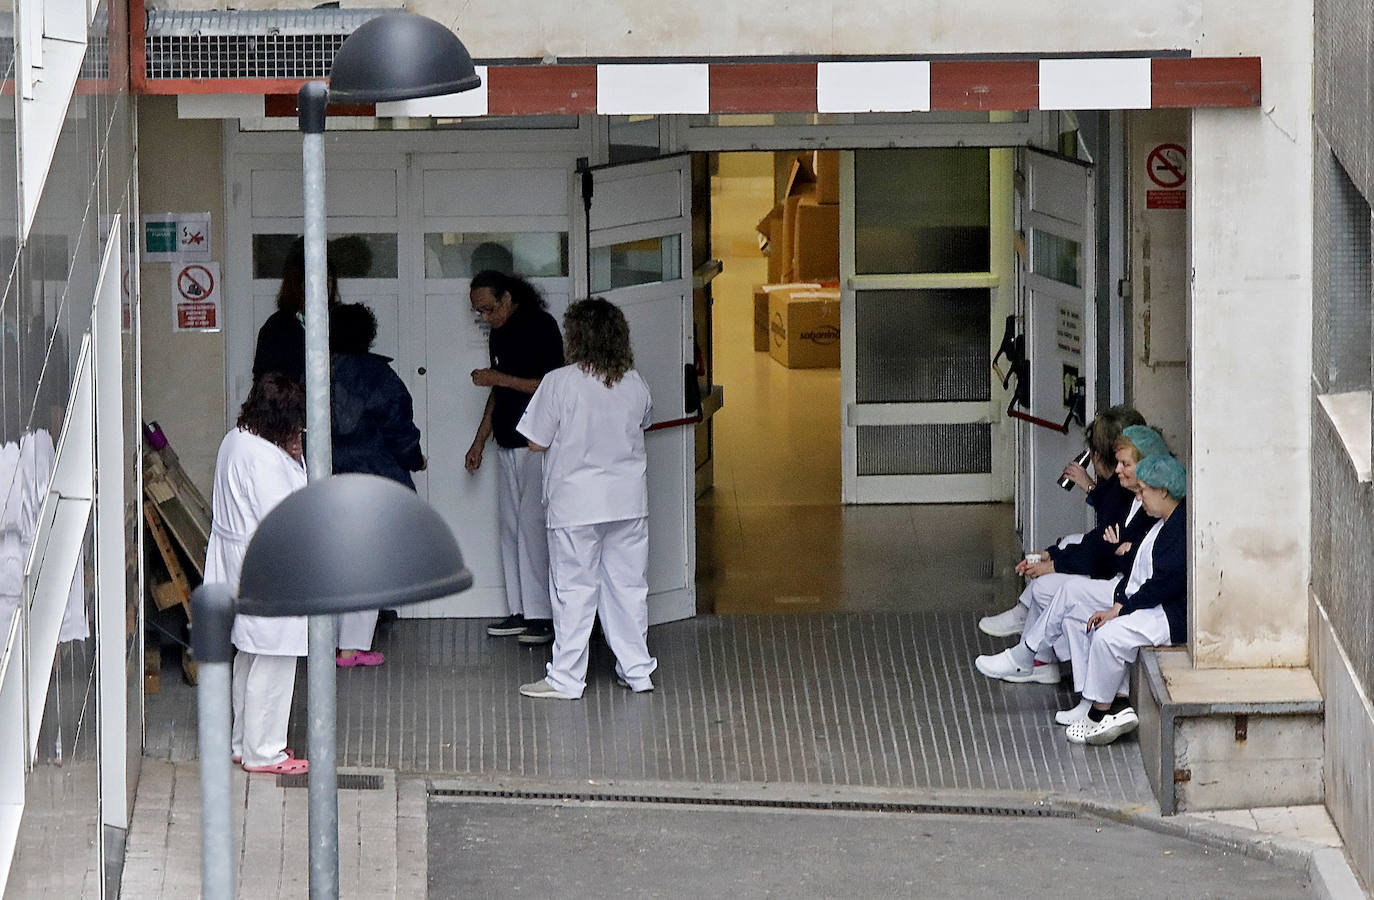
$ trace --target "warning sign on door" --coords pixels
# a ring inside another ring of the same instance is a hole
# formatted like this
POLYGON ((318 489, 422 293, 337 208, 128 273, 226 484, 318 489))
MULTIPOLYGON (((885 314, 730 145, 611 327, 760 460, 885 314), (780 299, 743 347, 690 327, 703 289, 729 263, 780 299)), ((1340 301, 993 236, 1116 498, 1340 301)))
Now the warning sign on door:
POLYGON ((1155 146, 1146 157, 1146 174, 1156 188, 1146 190, 1146 209, 1155 209, 1186 210, 1187 155, 1184 146, 1174 143, 1166 143, 1155 146))
POLYGON ((174 330, 217 332, 221 327, 218 314, 221 294, 220 271, 218 262, 182 263, 172 267, 172 292, 174 311, 174 330))

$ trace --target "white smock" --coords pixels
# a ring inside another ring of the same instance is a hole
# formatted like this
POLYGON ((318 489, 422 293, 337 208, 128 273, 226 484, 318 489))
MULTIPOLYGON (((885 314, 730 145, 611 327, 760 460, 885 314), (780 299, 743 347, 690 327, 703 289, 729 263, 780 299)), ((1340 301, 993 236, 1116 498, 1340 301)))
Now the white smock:
MULTIPOLYGON (((287 496, 307 484, 304 467, 277 445, 236 427, 223 439, 217 455, 212 498, 212 528, 208 546, 204 580, 208 583, 230 584, 237 592, 247 546, 262 519, 287 496)), ((265 617, 238 615, 234 620, 231 636, 233 644, 240 650, 260 655, 303 656, 307 654, 308 626, 306 617, 265 617)))

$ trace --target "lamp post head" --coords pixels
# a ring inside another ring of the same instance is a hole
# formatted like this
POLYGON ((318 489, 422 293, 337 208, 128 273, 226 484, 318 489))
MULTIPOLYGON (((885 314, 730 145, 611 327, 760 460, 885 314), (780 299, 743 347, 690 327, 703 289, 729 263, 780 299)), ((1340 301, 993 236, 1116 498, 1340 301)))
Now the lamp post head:
POLYGON ((349 474, 330 477, 313 483, 287 497, 261 521, 247 549, 241 573, 237 613, 266 616, 320 615, 392 607, 455 594, 470 587, 474 577, 464 565, 457 543, 437 512, 410 490, 393 481, 372 475, 349 474))
POLYGON ((414 13, 399 12, 382 15, 363 24, 345 39, 333 62, 330 78, 331 102, 370 103, 403 100, 457 93, 473 89, 481 84, 468 51, 454 33, 437 21, 414 13))

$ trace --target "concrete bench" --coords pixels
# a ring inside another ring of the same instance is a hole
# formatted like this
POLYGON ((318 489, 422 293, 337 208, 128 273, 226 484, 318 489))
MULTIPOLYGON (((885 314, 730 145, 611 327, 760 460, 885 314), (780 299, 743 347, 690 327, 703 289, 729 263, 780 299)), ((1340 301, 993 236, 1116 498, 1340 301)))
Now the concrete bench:
POLYGON ((1132 695, 1140 719, 1139 738, 1147 774, 1164 815, 1190 811, 1321 803, 1323 798, 1323 698, 1308 668, 1194 669, 1185 647, 1142 650, 1132 674, 1132 695))

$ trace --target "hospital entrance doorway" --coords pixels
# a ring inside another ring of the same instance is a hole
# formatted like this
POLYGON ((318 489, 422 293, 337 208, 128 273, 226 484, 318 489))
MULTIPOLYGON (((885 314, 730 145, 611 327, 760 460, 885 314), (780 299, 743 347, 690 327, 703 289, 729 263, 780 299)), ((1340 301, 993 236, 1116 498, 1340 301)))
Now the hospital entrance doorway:
POLYGON ((1012 589, 1007 570, 1017 547, 1014 510, 1015 427, 1001 414, 1007 397, 987 365, 1015 298, 1011 149, 924 148, 893 151, 707 153, 709 221, 694 234, 709 237, 709 253, 694 247, 696 258, 720 263, 710 283, 710 380, 724 388, 725 405, 710 418, 711 484, 697 495, 697 612, 729 615, 982 609, 1012 589), (893 204, 908 203, 908 220, 893 204))

